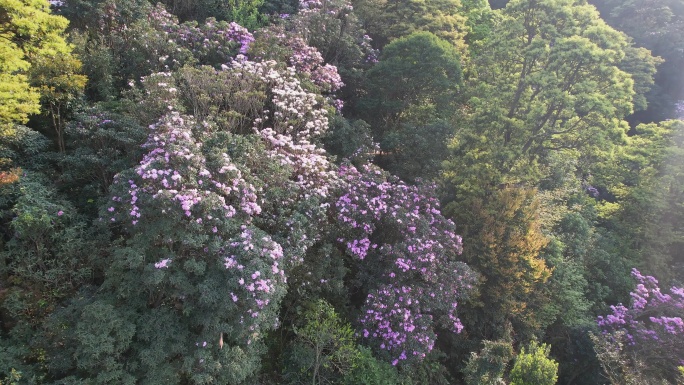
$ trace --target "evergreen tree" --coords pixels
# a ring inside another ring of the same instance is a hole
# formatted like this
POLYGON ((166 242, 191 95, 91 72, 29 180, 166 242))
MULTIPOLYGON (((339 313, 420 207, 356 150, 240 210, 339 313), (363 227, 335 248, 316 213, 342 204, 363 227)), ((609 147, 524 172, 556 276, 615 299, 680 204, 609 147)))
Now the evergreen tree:
POLYGON ((540 345, 533 341, 526 350, 524 347, 521 352, 516 358, 515 363, 510 373, 511 385, 554 385, 557 380, 557 374, 558 365, 554 360, 549 358, 550 347, 544 344, 540 345))

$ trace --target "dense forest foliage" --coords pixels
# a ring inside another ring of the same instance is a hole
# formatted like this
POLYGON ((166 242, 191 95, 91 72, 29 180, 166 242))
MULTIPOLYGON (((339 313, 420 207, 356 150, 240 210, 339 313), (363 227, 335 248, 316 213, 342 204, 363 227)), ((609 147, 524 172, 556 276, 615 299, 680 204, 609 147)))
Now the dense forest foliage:
POLYGON ((21 384, 273 384, 656 385, 684 383, 684 89, 684 0, 348 0, 0 0, 0 385, 21 384))

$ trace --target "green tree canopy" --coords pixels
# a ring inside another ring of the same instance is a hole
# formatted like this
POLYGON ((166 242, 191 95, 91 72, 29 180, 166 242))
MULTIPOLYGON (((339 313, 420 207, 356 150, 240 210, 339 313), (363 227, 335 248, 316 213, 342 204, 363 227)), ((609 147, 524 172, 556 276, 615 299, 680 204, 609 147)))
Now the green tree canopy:
POLYGON ((62 36, 67 26, 68 22, 65 18, 51 14, 47 0, 1 0, 0 5, 0 125, 15 122, 26 122, 29 115, 38 112, 40 95, 38 90, 30 86, 27 75, 28 70, 36 60, 60 54, 69 54, 71 49, 62 36))
POLYGON ((545 344, 540 345, 533 341, 527 349, 523 348, 521 352, 516 359, 515 363, 510 373, 511 385, 554 385, 557 380, 557 375, 558 365, 554 360, 549 358, 550 347, 545 344))
POLYGON ((462 76, 459 53, 451 44, 429 32, 415 32, 407 36, 395 40, 386 46, 378 64, 368 71, 368 95, 361 100, 359 105, 363 118, 371 124, 375 140, 379 142, 386 155, 383 159, 383 165, 403 178, 428 177, 433 176, 447 153, 446 143, 452 132, 450 125, 444 122, 452 116, 457 104, 462 76))
POLYGON ((424 108, 430 108, 430 117, 434 119, 434 114, 442 115, 452 107, 462 79, 459 53, 448 43, 430 32, 417 32, 396 40, 386 46, 378 64, 369 71, 369 96, 362 101, 367 120, 373 125, 374 129, 381 133, 395 128, 401 123, 413 120, 422 120, 423 116, 413 119, 411 117, 424 108))
POLYGON ((447 166, 447 177, 461 189, 473 189, 473 185, 528 182, 533 184, 550 171, 542 169, 550 153, 562 151, 567 158, 591 159, 624 139, 628 127, 622 119, 631 112, 634 93, 634 79, 619 67, 629 46, 626 36, 611 28, 600 19, 597 10, 582 0, 514 0, 504 9, 489 38, 473 60, 476 73, 468 89, 472 96, 452 147, 455 151, 454 163, 447 166), (459 171, 465 167, 468 172, 459 171))
POLYGON ((426 31, 431 32, 461 49, 465 48, 464 39, 468 29, 460 0, 355 0, 354 4, 359 14, 366 22, 364 26, 378 46, 382 47, 389 42, 417 31, 426 31))

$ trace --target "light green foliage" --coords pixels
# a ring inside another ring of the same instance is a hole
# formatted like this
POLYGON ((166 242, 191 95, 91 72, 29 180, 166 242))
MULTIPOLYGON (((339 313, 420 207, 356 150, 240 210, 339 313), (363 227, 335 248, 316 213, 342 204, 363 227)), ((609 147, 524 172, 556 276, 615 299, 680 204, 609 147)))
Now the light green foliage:
POLYGON ((655 56, 647 49, 639 47, 630 46, 625 49, 625 56, 622 62, 620 63, 619 68, 631 75, 634 82, 634 91, 635 91, 633 103, 635 111, 645 110, 648 106, 647 96, 655 84, 654 79, 657 67, 665 61, 662 58, 655 56))
MULTIPOLYGON (((543 253, 549 267, 554 270, 546 288, 551 299, 543 311, 547 326, 554 323, 553 327, 574 327, 595 323, 589 312, 592 302, 586 298, 589 285, 587 278, 586 260, 591 259, 596 236, 591 217, 591 210, 583 205, 591 206, 591 200, 584 197, 583 191, 572 195, 559 202, 543 202, 545 210, 551 206, 555 209, 561 211, 560 216, 551 227, 543 229, 551 234, 550 241, 543 253)), ((554 192, 545 192, 541 194, 547 198, 554 192)), ((548 211, 541 214, 548 216, 548 211)))
POLYGON ((64 153, 66 149, 64 134, 66 122, 83 92, 87 82, 86 76, 80 74, 81 62, 68 54, 57 54, 37 59, 31 71, 31 82, 39 91, 41 95, 41 103, 50 121, 55 134, 59 151, 64 153))
POLYGON ((360 384, 371 385, 397 385, 402 383, 395 367, 386 362, 379 360, 373 356, 371 351, 367 348, 360 346, 358 347, 359 357, 351 371, 343 378, 342 384, 347 385, 356 385, 360 384))
MULTIPOLYGON (((549 235, 550 241, 541 254, 553 273, 543 289, 550 300, 536 311, 544 329, 544 340, 553 345, 553 353, 559 363, 559 383, 566 383, 574 379, 579 383, 600 383, 601 376, 600 368, 587 333, 596 327, 594 311, 605 308, 607 302, 623 301, 630 287, 628 255, 624 251, 624 244, 618 239, 615 244, 606 241, 605 230, 597 228, 596 200, 583 189, 573 174, 567 174, 542 183, 550 190, 540 192, 542 228, 549 235)), ((611 238, 615 238, 614 234, 607 233, 611 238)))
POLYGON ((457 189, 456 194, 476 192, 485 184, 491 186, 501 183, 526 183, 534 185, 550 171, 545 168, 549 152, 563 152, 564 156, 593 159, 624 139, 628 125, 621 119, 632 111, 633 81, 630 75, 619 68, 628 44, 625 36, 606 25, 593 7, 575 0, 515 0, 499 13, 501 17, 473 61, 475 73, 466 92, 471 96, 465 116, 459 121, 457 135, 451 146, 455 152, 454 163, 446 166, 446 176, 457 189))
POLYGON ((615 153, 612 162, 603 164, 594 176, 595 183, 607 190, 613 198, 613 203, 602 203, 600 215, 612 225, 624 238, 627 245, 631 250, 631 258, 643 269, 667 281, 673 277, 672 261, 677 259, 678 244, 682 243, 682 235, 676 224, 682 216, 681 208, 675 203, 681 199, 683 181, 680 164, 682 156, 682 123, 678 121, 668 121, 660 124, 641 124, 634 129, 625 146, 615 153), (638 222, 633 221, 635 217, 641 218, 638 222))
POLYGON ((260 7, 264 5, 265 0, 227 0, 228 9, 226 15, 226 20, 235 22, 248 29, 253 30, 263 25, 265 20, 259 11, 260 7))
MULTIPOLYGON (((589 324, 593 322, 589 312, 592 304, 586 297, 589 285, 587 281, 587 272, 583 262, 583 258, 575 258, 559 255, 561 251, 557 254, 550 252, 544 256, 553 273, 546 289, 550 298, 549 302, 542 312, 541 318, 546 319, 541 324, 548 325, 555 321, 562 325, 571 327, 589 324)), ((586 238, 590 243, 592 239, 586 238)), ((553 248, 548 246, 547 250, 553 248)))
POLYGON ((496 13, 492 12, 492 8, 487 0, 461 0, 462 6, 462 11, 466 16, 467 19, 466 24, 468 28, 468 33, 466 36, 466 42, 468 46, 469 52, 475 55, 478 48, 481 44, 490 34, 496 18, 496 13))
POLYGON ((558 363, 548 357, 551 348, 545 344, 540 345, 534 340, 527 349, 523 348, 521 352, 516 358, 515 363, 511 371, 510 376, 511 385, 554 385, 557 380, 558 363))
MULTIPOLYGON (((545 289, 551 300, 543 310, 543 316, 550 327, 547 331, 548 335, 558 336, 565 334, 557 328, 582 328, 595 323, 593 312, 604 308, 612 303, 626 302, 631 288, 630 270, 633 265, 634 252, 629 250, 628 242, 614 225, 601 225, 601 210, 603 203, 584 189, 592 186, 580 181, 570 174, 564 186, 539 192, 542 200, 540 217, 543 231, 549 235, 550 242, 543 252, 543 257, 554 272, 545 289)), ((562 343, 553 343, 555 349, 563 348, 562 343)), ((593 184, 597 179, 597 174, 593 174, 593 184)), ((545 187, 553 187, 545 183, 545 187)))
POLYGON ((25 122, 29 115, 39 111, 39 92, 29 85, 27 72, 37 60, 59 54, 64 55, 69 55, 71 50, 62 36, 68 23, 66 19, 62 17, 51 15, 47 0, 1 0, 0 5, 0 125, 4 130, 5 125, 12 122, 25 122))
POLYGON ((321 299, 310 305, 303 315, 303 326, 294 328, 295 338, 288 357, 285 370, 285 377, 289 383, 297 384, 309 383, 315 385, 335 383, 348 374, 354 374, 353 370, 361 356, 355 344, 351 327, 340 320, 333 307, 321 299))
POLYGON ((510 341, 501 340, 499 341, 489 341, 485 340, 483 349, 478 353, 472 352, 463 371, 467 385, 500 385, 505 384, 504 378, 506 367, 513 357, 513 348, 510 341))
POLYGON ((264 17, 260 14, 259 9, 264 4, 264 0, 229 0, 220 2, 209 0, 165 0, 162 2, 166 5, 170 12, 179 17, 182 21, 195 20, 200 22, 210 17, 213 17, 219 20, 233 21, 251 30, 256 28, 264 24, 264 17))
POLYGON ((468 29, 461 2, 457 0, 357 0, 353 2, 358 13, 365 22, 364 27, 369 33, 379 48, 394 40, 406 36, 417 31, 425 31, 430 32, 447 41, 454 46, 459 48, 461 52, 465 51, 464 39, 468 29))

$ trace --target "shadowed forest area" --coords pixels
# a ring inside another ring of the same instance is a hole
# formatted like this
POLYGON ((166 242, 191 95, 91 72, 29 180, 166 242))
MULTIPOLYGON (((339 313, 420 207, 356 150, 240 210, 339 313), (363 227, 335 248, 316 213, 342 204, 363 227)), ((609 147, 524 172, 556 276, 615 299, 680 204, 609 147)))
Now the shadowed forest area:
POLYGON ((376 0, 0 0, 0 385, 209 385, 303 384, 376 385, 664 385, 684 382, 684 0, 376 0))

